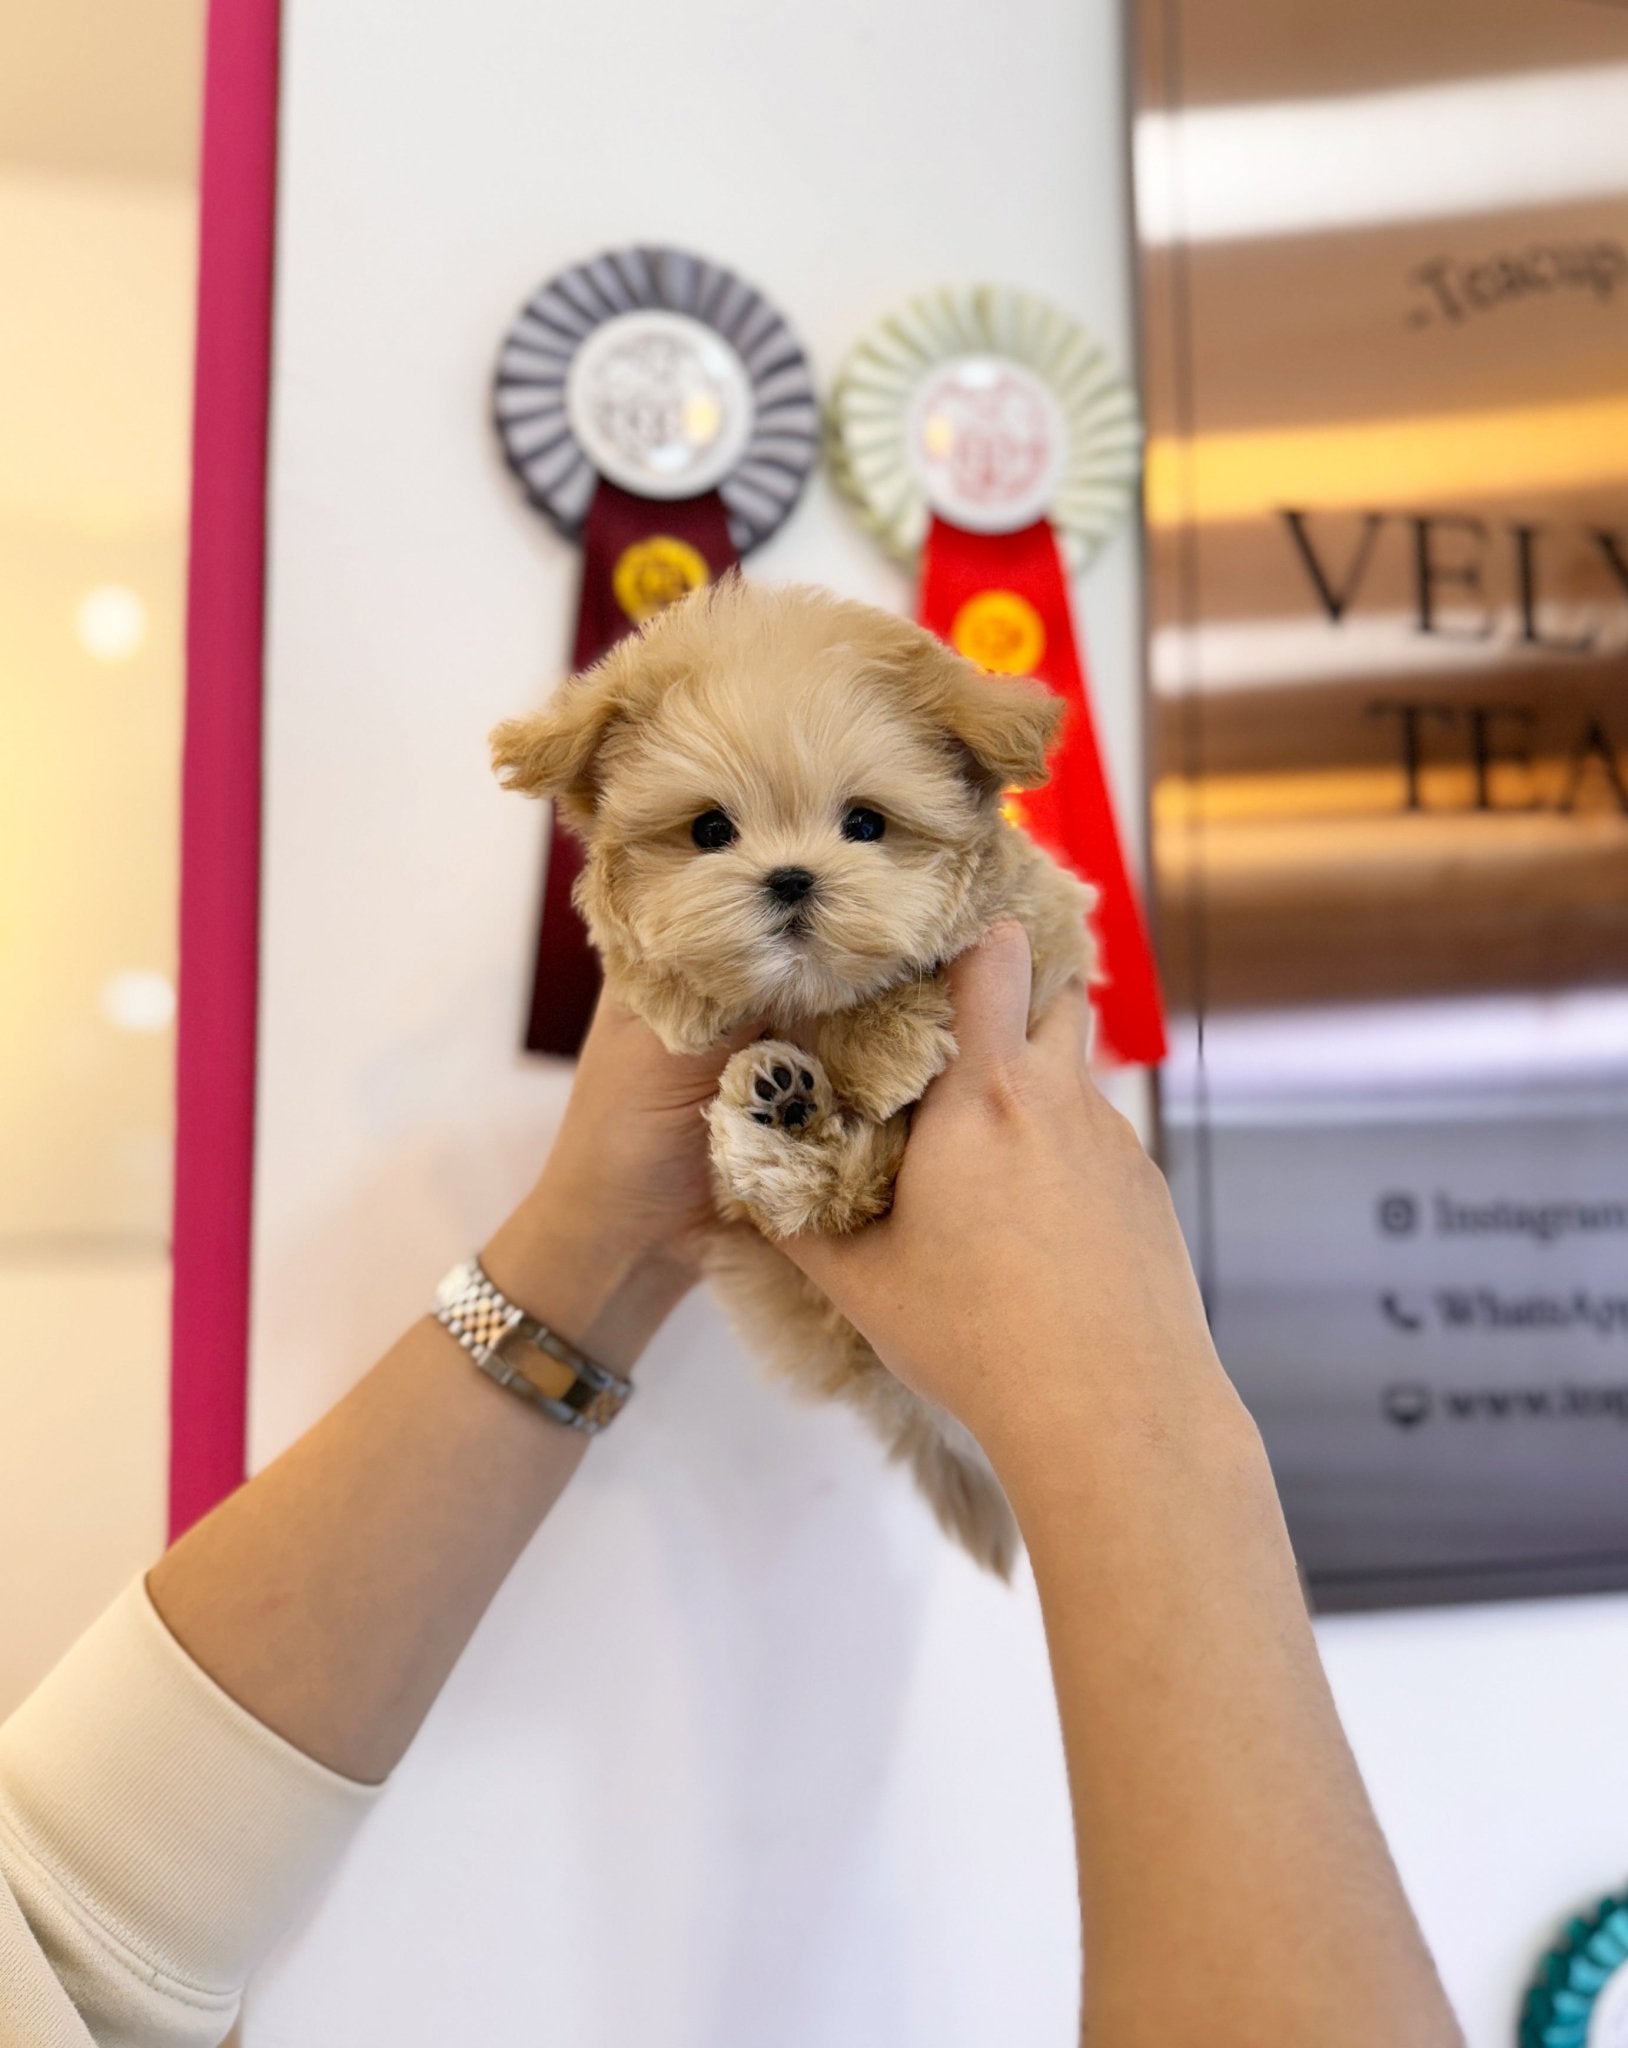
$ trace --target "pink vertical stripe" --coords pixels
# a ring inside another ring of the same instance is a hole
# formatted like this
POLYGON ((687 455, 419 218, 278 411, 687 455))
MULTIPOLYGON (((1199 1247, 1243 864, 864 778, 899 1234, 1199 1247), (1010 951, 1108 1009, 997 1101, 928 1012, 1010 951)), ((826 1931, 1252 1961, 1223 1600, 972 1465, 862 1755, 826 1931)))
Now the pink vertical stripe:
POLYGON ((173 1235, 170 1527, 178 1535, 244 1477, 256 1036, 266 471, 274 233, 279 0, 210 0, 206 45, 183 769, 176 1165, 173 1235))

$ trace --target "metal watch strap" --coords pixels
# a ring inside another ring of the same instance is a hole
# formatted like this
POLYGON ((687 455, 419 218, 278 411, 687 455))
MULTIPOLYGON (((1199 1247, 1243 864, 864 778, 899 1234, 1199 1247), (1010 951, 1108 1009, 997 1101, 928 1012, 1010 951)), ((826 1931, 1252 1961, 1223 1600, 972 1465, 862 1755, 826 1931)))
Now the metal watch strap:
POLYGON ((449 1271, 436 1290, 434 1315, 489 1377, 562 1425, 591 1436, 610 1424, 633 1393, 632 1384, 591 1358, 504 1296, 490 1280, 477 1258, 471 1257, 449 1271), (539 1366, 553 1386, 543 1384, 502 1352, 512 1339, 529 1346, 553 1368, 539 1366))

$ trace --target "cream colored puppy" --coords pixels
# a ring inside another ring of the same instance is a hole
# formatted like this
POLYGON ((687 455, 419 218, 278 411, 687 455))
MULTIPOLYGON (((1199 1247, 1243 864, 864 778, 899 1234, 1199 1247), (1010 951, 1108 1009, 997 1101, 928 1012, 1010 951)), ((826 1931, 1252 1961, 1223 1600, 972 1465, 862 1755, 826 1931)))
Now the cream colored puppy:
POLYGON ((1039 786, 1062 706, 1041 684, 989 677, 924 630, 893 615, 807 587, 762 588, 732 577, 666 611, 560 690, 541 712, 498 727, 493 758, 509 787, 556 800, 588 849, 576 897, 603 962, 607 988, 676 1051, 703 1049, 744 1024, 762 1022, 768 1034, 731 1058, 707 1115, 719 1221, 707 1248, 707 1270, 749 1342, 803 1391, 851 1402, 914 1473, 941 1521, 983 1565, 1007 1574, 1016 1552, 1016 1525, 986 1460, 964 1428, 904 1388, 773 1241, 803 1232, 852 1232, 888 1210, 914 1103, 956 1053, 943 967, 1002 915, 1025 924, 1034 956, 1033 1015, 1092 967, 1085 917, 1092 893, 1002 818, 1002 791, 1039 786))

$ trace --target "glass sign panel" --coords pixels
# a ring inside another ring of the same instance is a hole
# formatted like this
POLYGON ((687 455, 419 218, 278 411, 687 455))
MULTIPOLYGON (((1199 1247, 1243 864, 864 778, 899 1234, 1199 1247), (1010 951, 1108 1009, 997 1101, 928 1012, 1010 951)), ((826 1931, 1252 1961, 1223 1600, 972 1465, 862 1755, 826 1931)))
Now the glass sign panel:
POLYGON ((1628 119, 1628 11, 1589 0, 1457 0, 1310 11, 1296 0, 1139 0, 1134 176, 1144 313, 1155 893, 1175 1047, 1161 1087, 1165 1158, 1225 1358, 1263 1427, 1313 1597, 1326 1608, 1628 1585, 1628 119))

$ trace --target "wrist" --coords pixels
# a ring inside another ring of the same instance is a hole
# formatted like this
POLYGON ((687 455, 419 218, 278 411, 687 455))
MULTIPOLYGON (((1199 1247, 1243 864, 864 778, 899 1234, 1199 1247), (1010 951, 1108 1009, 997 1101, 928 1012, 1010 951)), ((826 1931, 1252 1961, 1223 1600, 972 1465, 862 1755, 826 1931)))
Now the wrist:
POLYGON ((1055 1528, 1067 1539, 1104 1513, 1116 1513, 1128 1493, 1154 1504, 1173 1501, 1191 1484, 1215 1478, 1273 1486, 1257 1426, 1217 1361, 1192 1372, 1162 1374, 1158 1385, 1120 1383, 1073 1389, 1068 1397, 990 1430, 984 1446, 1033 1550, 1055 1528))
POLYGON ((665 1245, 565 1197, 544 1178, 493 1235, 480 1254, 484 1268, 501 1292, 602 1363, 624 1373, 632 1366, 662 1322, 694 1282, 694 1267, 665 1245))

